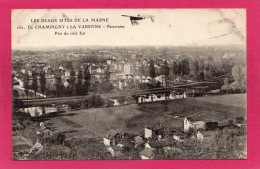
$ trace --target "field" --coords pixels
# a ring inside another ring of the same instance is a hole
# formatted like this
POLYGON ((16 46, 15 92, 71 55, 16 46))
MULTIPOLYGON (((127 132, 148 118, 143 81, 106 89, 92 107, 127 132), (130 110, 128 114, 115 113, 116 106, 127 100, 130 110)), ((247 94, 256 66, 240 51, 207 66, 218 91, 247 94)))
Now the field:
POLYGON ((156 123, 160 123, 167 127, 182 127, 183 123, 181 118, 177 119, 168 115, 173 114, 182 114, 180 115, 195 117, 205 121, 220 121, 233 120, 237 117, 241 116, 246 119, 246 95, 242 94, 238 95, 211 96, 200 98, 190 98, 166 102, 160 102, 149 104, 143 104, 141 105, 135 104, 124 106, 105 108, 86 109, 84 110, 72 111, 64 113, 59 116, 51 118, 46 122, 51 124, 56 128, 62 131, 67 131, 67 136, 82 136, 91 137, 95 136, 100 137, 108 130, 112 128, 117 130, 139 134, 142 132, 145 125, 151 125, 156 123))
POLYGON ((204 101, 207 101, 211 103, 216 103, 224 105, 232 106, 237 107, 241 107, 246 108, 246 94, 235 94, 231 95, 223 95, 217 96, 205 97, 201 97, 197 99, 204 101))

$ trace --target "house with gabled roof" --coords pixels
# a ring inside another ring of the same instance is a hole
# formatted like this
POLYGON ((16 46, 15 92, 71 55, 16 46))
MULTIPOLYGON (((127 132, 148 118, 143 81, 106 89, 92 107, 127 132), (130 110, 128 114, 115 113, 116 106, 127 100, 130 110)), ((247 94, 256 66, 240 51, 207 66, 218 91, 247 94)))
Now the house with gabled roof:
POLYGON ((187 117, 184 117, 184 121, 183 119, 184 125, 184 132, 187 132, 191 130, 191 129, 195 130, 199 130, 200 129, 205 130, 206 126, 204 125, 207 124, 203 121, 191 121, 191 118, 187 117))
POLYGON ((191 129, 196 130, 194 131, 199 130, 208 130, 206 131, 214 130, 219 128, 219 126, 218 122, 214 122, 206 120, 202 120, 194 117, 192 118, 188 117, 184 117, 184 132, 188 132, 191 129))
POLYGON ((144 136, 147 140, 149 138, 153 138, 162 139, 163 138, 165 133, 164 132, 164 127, 159 123, 157 124, 155 124, 151 126, 145 126, 144 131, 144 136))
POLYGON ((103 141, 106 146, 116 145, 119 141, 120 139, 120 133, 118 131, 111 129, 108 131, 107 131, 103 138, 103 141))

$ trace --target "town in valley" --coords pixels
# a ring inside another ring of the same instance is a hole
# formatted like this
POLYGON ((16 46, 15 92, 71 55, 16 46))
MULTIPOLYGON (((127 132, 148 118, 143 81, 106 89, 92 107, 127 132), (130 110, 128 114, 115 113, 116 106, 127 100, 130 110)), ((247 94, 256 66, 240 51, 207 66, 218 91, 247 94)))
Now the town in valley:
POLYGON ((61 160, 116 159, 247 159, 246 145, 247 141, 246 132, 247 117, 246 110, 246 51, 244 47, 239 45, 189 45, 185 46, 79 46, 31 48, 12 49, 12 80, 13 102, 12 136, 13 140, 13 160, 61 160))

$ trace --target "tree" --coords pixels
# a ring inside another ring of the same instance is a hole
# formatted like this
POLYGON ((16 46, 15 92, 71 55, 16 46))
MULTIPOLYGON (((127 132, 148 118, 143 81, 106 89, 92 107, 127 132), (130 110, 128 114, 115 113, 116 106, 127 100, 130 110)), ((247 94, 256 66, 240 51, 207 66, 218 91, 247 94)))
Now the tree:
POLYGON ((106 82, 110 82, 110 67, 108 66, 105 70, 104 74, 104 78, 106 82))
POLYGON ((163 65, 160 67, 160 73, 165 76, 165 84, 167 87, 167 82, 169 74, 169 69, 167 61, 164 61, 163 65))
POLYGON ((203 64, 203 70, 205 78, 209 79, 213 77, 214 76, 218 76, 218 72, 219 73, 216 66, 215 67, 214 58, 211 56, 209 56, 207 60, 206 58, 203 64))
POLYGON ((153 80, 155 78, 156 74, 155 73, 154 60, 152 59, 150 60, 149 71, 149 75, 153 80))
POLYGON ((242 80, 242 75, 241 66, 239 65, 234 65, 232 68, 232 75, 234 79, 234 81, 241 82, 242 80))
POLYGON ((149 76, 150 74, 150 66, 146 65, 145 67, 144 65, 144 74, 142 75, 146 76, 149 76))
POLYGON ((224 78, 224 85, 229 85, 229 81, 228 78, 224 78))
POLYGON ((37 79, 37 75, 35 71, 33 71, 32 74, 33 81, 32 84, 32 88, 35 93, 35 97, 36 99, 36 95, 38 88, 37 79))
POLYGON ((190 70, 190 75, 196 79, 197 79, 199 70, 199 64, 197 60, 190 62, 189 66, 190 70))
POLYGON ((107 92, 109 92, 114 89, 114 87, 112 83, 108 82, 103 82, 105 83, 100 84, 102 91, 107 92))
POLYGON ((80 68, 78 72, 77 82, 76 87, 77 85, 77 93, 76 91, 77 95, 81 95, 84 94, 82 90, 82 84, 83 78, 82 71, 80 68))
POLYGON ((173 64, 173 68, 172 69, 173 75, 178 75, 179 73, 178 69, 179 71, 178 66, 178 65, 176 61, 174 61, 173 64))
POLYGON ((221 90, 225 92, 225 93, 229 93, 230 91, 230 87, 229 83, 228 78, 225 78, 224 80, 224 84, 221 88, 221 90))
POLYGON ((203 69, 204 74, 204 78, 208 79, 212 78, 212 69, 213 71, 211 64, 210 66, 209 62, 204 62, 204 71, 203 69))
POLYGON ((40 81, 41 91, 44 96, 46 85, 46 80, 45 73, 43 70, 40 75, 40 81))
POLYGON ((183 72, 182 63, 181 61, 178 65, 178 72, 177 70, 178 73, 177 74, 181 76, 183 75, 183 72))
POLYGON ((83 88, 83 92, 86 94, 88 94, 89 89, 90 85, 90 83, 91 75, 89 71, 89 67, 86 67, 84 71, 84 79, 83 88))
POLYGON ((75 95, 76 93, 76 89, 75 85, 76 81, 76 76, 75 71, 72 67, 70 70, 70 77, 69 81, 70 87, 70 93, 71 95, 75 95))
POLYGON ((179 69, 180 73, 182 76, 187 75, 189 74, 190 70, 189 66, 189 62, 188 58, 184 58, 186 59, 183 59, 179 65, 179 69))
POLYGON ((99 92, 100 88, 100 84, 97 80, 93 85, 93 91, 95 92, 99 92))
POLYGON ((204 72, 202 70, 200 73, 199 71, 198 80, 204 80, 205 76, 204 78, 204 72))
POLYGON ((12 94, 13 92, 13 98, 19 98, 19 92, 17 90, 13 90, 12 94))
POLYGON ((15 78, 15 74, 12 74, 12 86, 14 86, 15 79, 13 78, 15 78))
POLYGON ((241 84, 244 86, 246 86, 246 68, 247 67, 243 66, 241 68, 241 84))
POLYGON ((145 68, 144 64, 141 64, 139 68, 140 76, 142 77, 145 73, 145 68))
POLYGON ((72 61, 68 61, 66 62, 66 66, 68 69, 72 69, 73 65, 72 66, 72 61))
POLYGON ((28 100, 29 90, 30 86, 29 85, 30 78, 27 70, 25 73, 25 74, 23 82, 24 84, 24 91, 27 97, 28 100))
POLYGON ((107 68, 104 73, 104 81, 105 79, 104 83, 101 84, 101 89, 105 92, 109 92, 114 89, 113 85, 110 81, 110 67, 107 67, 107 68))
POLYGON ((62 96, 63 91, 64 89, 64 85, 63 87, 61 75, 60 73, 56 73, 55 77, 56 81, 56 96, 62 96))
POLYGON ((91 99, 90 101, 91 105, 91 107, 95 107, 95 108, 104 106, 104 100, 98 95, 94 95, 91 99))
POLYGON ((236 117, 235 121, 237 122, 235 123, 241 123, 239 124, 244 123, 245 120, 244 117, 240 116, 241 117, 236 117))

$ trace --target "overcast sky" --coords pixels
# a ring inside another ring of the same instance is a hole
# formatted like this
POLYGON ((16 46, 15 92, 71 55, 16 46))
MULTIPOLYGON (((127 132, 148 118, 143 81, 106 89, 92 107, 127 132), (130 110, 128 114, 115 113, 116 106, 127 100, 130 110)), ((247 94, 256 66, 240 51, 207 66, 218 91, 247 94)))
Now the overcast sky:
POLYGON ((223 45, 234 44, 245 45, 246 39, 246 9, 157 9, 75 9, 71 10, 12 10, 12 47, 17 48, 21 47, 74 46, 107 45, 111 46, 150 45, 190 45, 194 44, 201 45, 223 45), (76 24, 83 25, 96 24, 92 22, 70 23, 31 23, 30 19, 44 18, 48 19, 55 18, 67 18, 76 18, 87 19, 94 18, 109 18, 109 23, 96 23, 106 27, 106 25, 123 25, 125 29, 116 28, 112 29, 107 28, 97 29, 77 29, 77 31, 85 31, 86 35, 77 36, 73 35, 68 36, 58 35, 54 36, 55 32, 73 32, 73 29, 59 30, 35 30, 37 29, 28 30, 27 25, 35 26, 36 24, 45 25, 72 25, 76 24), (155 19, 154 23, 147 19, 140 21, 138 26, 132 26, 129 18, 120 15, 126 15, 137 16, 138 14, 143 15, 152 15, 155 19), (16 29, 21 26, 27 29, 16 29))

